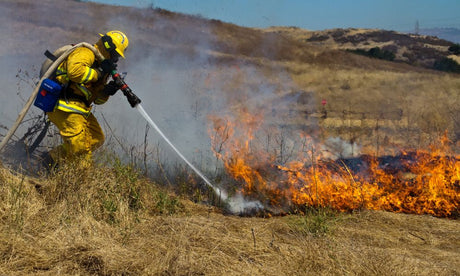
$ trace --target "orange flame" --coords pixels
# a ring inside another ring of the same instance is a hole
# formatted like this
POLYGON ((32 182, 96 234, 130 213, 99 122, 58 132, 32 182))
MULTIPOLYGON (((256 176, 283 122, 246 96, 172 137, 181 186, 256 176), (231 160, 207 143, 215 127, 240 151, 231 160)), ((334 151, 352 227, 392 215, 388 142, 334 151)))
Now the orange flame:
POLYGON ((255 197, 265 203, 286 208, 305 206, 329 207, 342 211, 348 211, 360 209, 381 210, 396 212, 420 214, 429 214, 441 217, 459 216, 460 188, 460 156, 455 156, 449 149, 446 134, 437 145, 432 145, 429 150, 417 150, 409 161, 400 161, 405 170, 397 171, 389 171, 379 166, 378 158, 368 158, 368 174, 362 175, 355 173, 345 165, 336 164, 332 167, 330 162, 321 161, 321 154, 315 150, 313 139, 303 135, 304 143, 295 161, 281 165, 275 165, 276 157, 254 141, 254 134, 261 123, 261 117, 247 114, 235 120, 225 119, 215 116, 210 118, 213 124, 211 135, 213 151, 218 159, 222 160, 226 171, 237 183, 241 184, 241 192, 248 196, 255 197))

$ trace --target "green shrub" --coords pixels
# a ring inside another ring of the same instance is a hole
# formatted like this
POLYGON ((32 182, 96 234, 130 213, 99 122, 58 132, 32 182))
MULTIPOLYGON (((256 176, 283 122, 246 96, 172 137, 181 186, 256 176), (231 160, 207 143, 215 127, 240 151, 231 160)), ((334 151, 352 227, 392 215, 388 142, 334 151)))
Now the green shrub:
POLYGON ((450 58, 445 57, 435 62, 433 66, 434 69, 447 72, 453 72, 460 73, 460 65, 454 60, 450 58))
POLYGON ((451 52, 456 55, 459 55, 460 53, 460 44, 455 44, 451 46, 447 49, 451 52))
POLYGON ((374 47, 366 51, 367 50, 362 49, 348 50, 351 52, 362 55, 374 58, 392 61, 395 59, 395 54, 392 52, 387 50, 383 50, 378 47, 374 47))
POLYGON ((326 235, 331 232, 333 228, 335 223, 340 217, 340 213, 332 209, 325 207, 306 207, 305 211, 303 216, 290 216, 288 219, 288 223, 295 232, 298 232, 304 235, 312 234, 314 236, 322 236, 326 235))

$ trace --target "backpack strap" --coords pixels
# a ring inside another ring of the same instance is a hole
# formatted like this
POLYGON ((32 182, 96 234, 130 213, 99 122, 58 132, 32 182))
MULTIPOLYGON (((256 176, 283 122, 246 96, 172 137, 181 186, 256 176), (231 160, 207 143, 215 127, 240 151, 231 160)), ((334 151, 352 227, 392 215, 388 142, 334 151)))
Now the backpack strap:
POLYGON ((52 61, 53 61, 53 62, 57 60, 57 57, 52 53, 48 50, 46 50, 44 54, 44 55, 52 61))

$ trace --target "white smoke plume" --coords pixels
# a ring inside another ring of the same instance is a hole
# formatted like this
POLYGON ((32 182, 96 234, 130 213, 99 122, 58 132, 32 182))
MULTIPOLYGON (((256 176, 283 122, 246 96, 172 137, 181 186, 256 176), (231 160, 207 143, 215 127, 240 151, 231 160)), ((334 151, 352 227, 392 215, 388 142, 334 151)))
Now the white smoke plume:
MULTIPOLYGON (((242 110, 263 116, 264 120, 257 134, 261 140, 275 128, 275 132, 284 137, 283 144, 291 151, 295 150, 299 131, 298 126, 287 125, 286 120, 293 116, 298 116, 299 111, 289 108, 293 104, 297 104, 301 94, 282 67, 277 68, 259 64, 250 56, 236 58, 232 61, 221 62, 222 54, 215 52, 215 44, 219 39, 209 21, 198 18, 191 24, 184 23, 180 18, 156 13, 151 9, 135 9, 120 7, 115 8, 74 1, 55 2, 48 0, 38 2, 22 0, 24 6, 19 11, 13 2, 0 3, 1 36, 9 39, 0 54, 0 80, 2 87, 0 102, 0 124, 10 127, 24 103, 17 95, 18 91, 25 97, 29 96, 33 89, 31 85, 18 79, 16 75, 19 70, 27 71, 31 79, 36 81, 45 50, 53 50, 65 44, 83 42, 95 43, 101 34, 110 30, 120 30, 126 33, 131 41, 124 60, 120 60, 118 67, 120 72, 127 72, 126 81, 142 101, 142 106, 171 141, 193 164, 207 172, 219 166, 212 151, 208 131, 211 126, 208 120, 209 115, 225 116, 237 121, 242 110), (73 13, 42 15, 52 6, 57 9, 72 9, 73 13), (60 26, 55 22, 64 22, 60 26), (17 12, 24 13, 18 17, 17 12)), ((119 137, 128 149, 133 145, 142 145, 145 141, 146 123, 136 110, 132 109, 122 94, 118 93, 104 105, 95 107, 94 112, 110 140, 111 136, 119 137)), ((160 146, 163 156, 172 162, 178 162, 177 158, 154 132, 148 132, 148 145, 160 146)), ((241 196, 227 200, 233 210, 238 213, 247 208, 260 208, 261 204, 257 202, 247 202, 241 196)), ((269 57, 271 40, 256 46, 269 57)), ((309 129, 317 128, 313 119, 309 129)), ((303 103, 307 108, 314 102, 303 103)))

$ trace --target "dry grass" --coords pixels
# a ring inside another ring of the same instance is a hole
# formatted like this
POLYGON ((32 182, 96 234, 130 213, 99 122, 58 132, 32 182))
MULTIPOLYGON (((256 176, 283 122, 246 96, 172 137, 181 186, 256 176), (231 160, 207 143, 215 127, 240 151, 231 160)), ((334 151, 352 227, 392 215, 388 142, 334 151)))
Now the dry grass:
POLYGON ((154 183, 139 178, 131 168, 123 166, 112 166, 112 168, 96 167, 56 173, 48 177, 29 178, 2 168, 0 172, 0 274, 9 275, 293 275, 453 275, 459 273, 459 222, 455 220, 439 219, 431 217, 365 211, 352 214, 339 214, 326 210, 319 210, 300 215, 265 218, 247 218, 224 215, 215 207, 196 204, 169 194, 154 183), (137 204, 133 204, 133 190, 138 190, 137 204))
MULTIPOLYGON (((460 97, 458 93, 460 86, 460 81, 455 75, 443 74, 432 72, 402 72, 375 70, 364 70, 356 68, 326 68, 322 66, 315 66, 296 64, 290 64, 294 71, 291 75, 296 83, 307 91, 314 91, 317 113, 327 110, 327 117, 319 122, 330 136, 336 135, 345 139, 355 135, 359 136, 358 142, 364 145, 372 145, 377 137, 376 129, 380 130, 380 135, 387 136, 390 141, 400 147, 425 147, 437 137, 436 135, 446 130, 454 143, 460 139, 459 124, 459 109, 460 97), (321 99, 327 99, 327 104, 323 109, 320 104, 321 99)), ((306 108, 299 104, 298 111, 306 108)))
MULTIPOLYGON (((425 148, 447 130, 449 137, 455 145, 460 139, 460 93, 460 79, 454 74, 447 74, 423 69, 409 70, 410 66, 404 65, 341 53, 336 64, 328 58, 320 55, 311 63, 296 61, 275 61, 265 58, 233 56, 232 64, 246 64, 255 68, 262 78, 263 84, 274 88, 275 92, 280 98, 291 95, 298 100, 288 102, 282 109, 294 111, 295 116, 288 118, 277 118, 277 120, 286 124, 304 126, 309 124, 312 117, 317 118, 324 137, 340 137, 346 141, 353 140, 364 147, 375 148, 377 139, 388 141, 387 151, 379 154, 388 154, 402 148, 425 148), (355 58, 361 66, 340 61, 355 58), (322 99, 326 99, 327 103, 323 108, 321 104, 322 99), (304 98, 311 98, 307 103, 304 98)), ((216 81, 231 77, 233 82, 222 87, 223 92, 236 98, 239 92, 251 90, 254 95, 260 86, 261 78, 256 75, 238 76, 233 66, 227 69, 210 71, 209 75, 216 81)), ((272 106, 278 108, 282 105, 278 103, 274 102, 272 106)), ((226 68, 224 63, 218 68, 226 68)), ((241 65, 241 73, 246 71, 241 65)))

